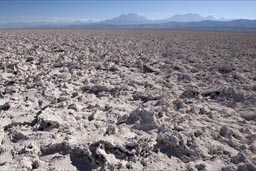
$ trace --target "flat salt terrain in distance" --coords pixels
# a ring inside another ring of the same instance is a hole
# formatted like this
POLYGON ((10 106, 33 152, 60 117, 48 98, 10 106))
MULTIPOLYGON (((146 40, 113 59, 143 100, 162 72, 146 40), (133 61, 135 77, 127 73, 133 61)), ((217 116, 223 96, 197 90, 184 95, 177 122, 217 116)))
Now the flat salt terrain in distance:
POLYGON ((0 143, 0 170, 30 169, 47 170, 98 170, 102 169, 109 170, 117 169, 124 170, 180 170, 189 171, 194 170, 225 171, 246 170, 256 170, 256 37, 256 33, 200 32, 178 31, 98 30, 0 30, 0 143))

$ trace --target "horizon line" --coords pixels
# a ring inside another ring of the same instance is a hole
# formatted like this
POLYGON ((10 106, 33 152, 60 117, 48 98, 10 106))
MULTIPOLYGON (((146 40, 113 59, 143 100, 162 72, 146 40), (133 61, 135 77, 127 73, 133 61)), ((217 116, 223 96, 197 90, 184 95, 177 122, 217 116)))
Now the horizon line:
POLYGON ((171 16, 163 18, 159 18, 157 19, 148 17, 144 15, 139 14, 134 12, 129 12, 127 13, 123 13, 111 18, 97 19, 93 18, 77 17, 60 17, 54 16, 50 17, 36 16, 17 16, 13 17, 7 16, 0 16, 0 18, 15 18, 15 19, 19 18, 21 20, 16 21, 12 21, 0 22, 0 24, 17 23, 31 23, 42 22, 57 23, 61 23, 80 22, 99 22, 107 20, 110 20, 121 16, 124 15, 134 14, 141 17, 144 17, 149 20, 156 21, 161 20, 165 20, 173 17, 179 15, 185 15, 189 14, 198 15, 202 17, 212 17, 217 20, 222 20, 220 19, 229 20, 246 19, 250 20, 254 20, 256 19, 248 18, 230 18, 220 17, 216 17, 210 14, 208 15, 202 15, 198 13, 189 12, 181 14, 175 14, 171 16))

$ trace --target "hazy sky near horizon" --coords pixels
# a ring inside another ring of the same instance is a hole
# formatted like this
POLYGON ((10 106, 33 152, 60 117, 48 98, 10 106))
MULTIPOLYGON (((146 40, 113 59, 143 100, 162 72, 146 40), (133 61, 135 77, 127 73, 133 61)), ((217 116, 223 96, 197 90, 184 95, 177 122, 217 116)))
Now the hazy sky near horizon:
POLYGON ((238 19, 242 18, 247 19, 256 19, 256 1, 252 0, 251 1, 227 0, 204 0, 196 1, 190 0, 186 1, 182 0, 178 1, 172 0, 167 0, 163 1, 159 0, 132 0, 128 1, 122 0, 113 0, 115 1, 107 0, 64 0, 0 0, 0 23, 9 22, 16 22, 23 21, 27 22, 36 21, 72 21, 95 20, 95 21, 112 18, 121 15, 119 14, 134 13, 144 16, 151 19, 162 19, 170 17, 176 14, 195 13, 205 16, 211 15, 218 18, 223 17, 225 18, 238 19))

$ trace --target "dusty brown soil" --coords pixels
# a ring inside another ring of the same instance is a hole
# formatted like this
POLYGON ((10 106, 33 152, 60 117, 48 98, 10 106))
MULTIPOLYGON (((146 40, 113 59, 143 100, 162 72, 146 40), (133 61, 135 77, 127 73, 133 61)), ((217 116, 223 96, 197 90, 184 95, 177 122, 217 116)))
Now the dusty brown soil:
POLYGON ((15 170, 19 169, 28 170, 128 170, 213 171, 256 171, 256 34, 247 33, 179 32, 172 31, 78 30, 1 30, 0 36, 0 170, 15 170))

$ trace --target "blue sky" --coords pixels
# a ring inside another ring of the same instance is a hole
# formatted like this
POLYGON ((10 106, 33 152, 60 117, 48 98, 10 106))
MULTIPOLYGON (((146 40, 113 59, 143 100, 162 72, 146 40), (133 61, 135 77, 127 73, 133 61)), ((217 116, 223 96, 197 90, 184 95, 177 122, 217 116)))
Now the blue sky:
POLYGON ((222 17, 229 18, 239 18, 256 19, 256 1, 234 1, 230 0, 226 1, 221 0, 213 1, 207 0, 195 1, 191 0, 187 1, 181 0, 183 1, 167 0, 163 1, 159 0, 134 0, 128 1, 122 0, 118 1, 104 0, 101 1, 97 0, 92 1, 88 0, 16 0, 0 0, 0 22, 35 21, 64 21, 87 20, 91 19, 96 21, 115 17, 121 14, 130 13, 136 13, 147 17, 151 19, 161 19, 169 17, 176 14, 197 13, 203 16, 212 15, 218 18, 222 17))

